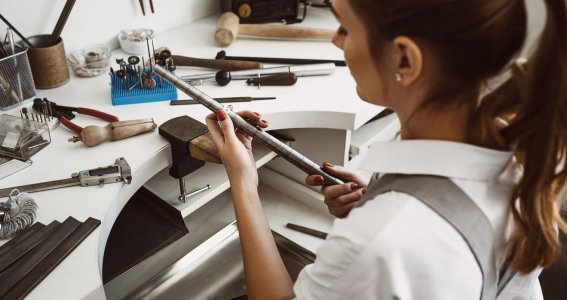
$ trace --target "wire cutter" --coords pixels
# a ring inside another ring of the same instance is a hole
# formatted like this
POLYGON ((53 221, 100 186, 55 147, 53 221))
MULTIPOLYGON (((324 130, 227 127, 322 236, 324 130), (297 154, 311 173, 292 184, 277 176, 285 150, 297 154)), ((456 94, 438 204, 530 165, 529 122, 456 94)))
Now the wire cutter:
POLYGON ((58 118, 61 123, 75 133, 80 134, 83 128, 70 121, 75 118, 74 112, 81 114, 95 117, 111 122, 115 122, 119 121, 119 118, 113 115, 109 114, 96 110, 87 108, 79 107, 74 107, 58 105, 54 102, 49 101, 46 99, 35 98, 32 108, 41 112, 48 112, 47 114, 53 117, 58 118))

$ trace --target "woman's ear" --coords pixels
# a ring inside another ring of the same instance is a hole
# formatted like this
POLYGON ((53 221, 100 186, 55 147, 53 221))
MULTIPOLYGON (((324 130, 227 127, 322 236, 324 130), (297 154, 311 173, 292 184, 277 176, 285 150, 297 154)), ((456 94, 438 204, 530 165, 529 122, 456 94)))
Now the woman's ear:
POLYGON ((410 38, 403 36, 395 38, 393 42, 395 47, 397 64, 395 77, 397 81, 406 86, 413 84, 418 79, 422 72, 423 64, 423 60, 422 51, 415 41, 410 38))

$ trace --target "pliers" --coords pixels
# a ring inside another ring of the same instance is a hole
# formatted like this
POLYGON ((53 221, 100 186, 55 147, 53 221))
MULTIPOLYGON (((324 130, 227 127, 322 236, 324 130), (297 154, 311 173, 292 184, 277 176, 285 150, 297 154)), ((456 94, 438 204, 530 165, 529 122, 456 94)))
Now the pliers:
POLYGON ((95 117, 111 122, 115 122, 119 121, 119 118, 113 115, 109 114, 96 110, 87 108, 79 107, 74 107, 58 105, 54 102, 48 101, 45 97, 44 99, 36 98, 32 107, 32 108, 41 112, 47 112, 50 116, 58 118, 61 123, 66 127, 77 134, 80 134, 83 129, 83 127, 77 125, 70 121, 75 118, 74 112, 81 114, 95 117))

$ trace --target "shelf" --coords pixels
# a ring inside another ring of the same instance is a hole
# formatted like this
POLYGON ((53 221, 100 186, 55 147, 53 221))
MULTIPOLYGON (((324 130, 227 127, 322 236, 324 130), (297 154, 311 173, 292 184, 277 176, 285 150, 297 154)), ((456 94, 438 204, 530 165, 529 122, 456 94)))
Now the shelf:
POLYGON ((393 140, 400 129, 400 124, 396 114, 392 113, 374 121, 367 123, 352 133, 350 149, 350 156, 353 157, 366 151, 372 143, 383 141, 388 141, 393 140))

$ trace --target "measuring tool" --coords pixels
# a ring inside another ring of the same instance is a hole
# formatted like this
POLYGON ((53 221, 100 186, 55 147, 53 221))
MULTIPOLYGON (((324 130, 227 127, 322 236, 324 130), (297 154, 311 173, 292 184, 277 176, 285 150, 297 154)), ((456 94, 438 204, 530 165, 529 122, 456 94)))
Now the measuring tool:
POLYGON ((32 184, 0 189, 0 198, 4 197, 8 197, 15 188, 21 192, 35 192, 73 186, 103 186, 104 184, 111 183, 124 182, 129 185, 132 179, 130 166, 124 158, 117 158, 114 165, 81 171, 77 173, 73 173, 69 179, 64 179, 32 184))
MULTIPOLYGON (((280 141, 276 138, 253 125, 249 123, 237 114, 231 111, 226 112, 233 121, 236 127, 242 130, 249 135, 260 140, 265 145, 270 149, 303 171, 308 174, 317 174, 322 176, 324 181, 324 185, 330 185, 343 184, 342 181, 324 172, 321 167, 316 164, 292 148, 280 141)), ((223 105, 216 101, 212 98, 184 81, 184 80, 168 71, 157 64, 154 69, 157 74, 199 102, 212 111, 216 112, 223 109, 223 105)))

